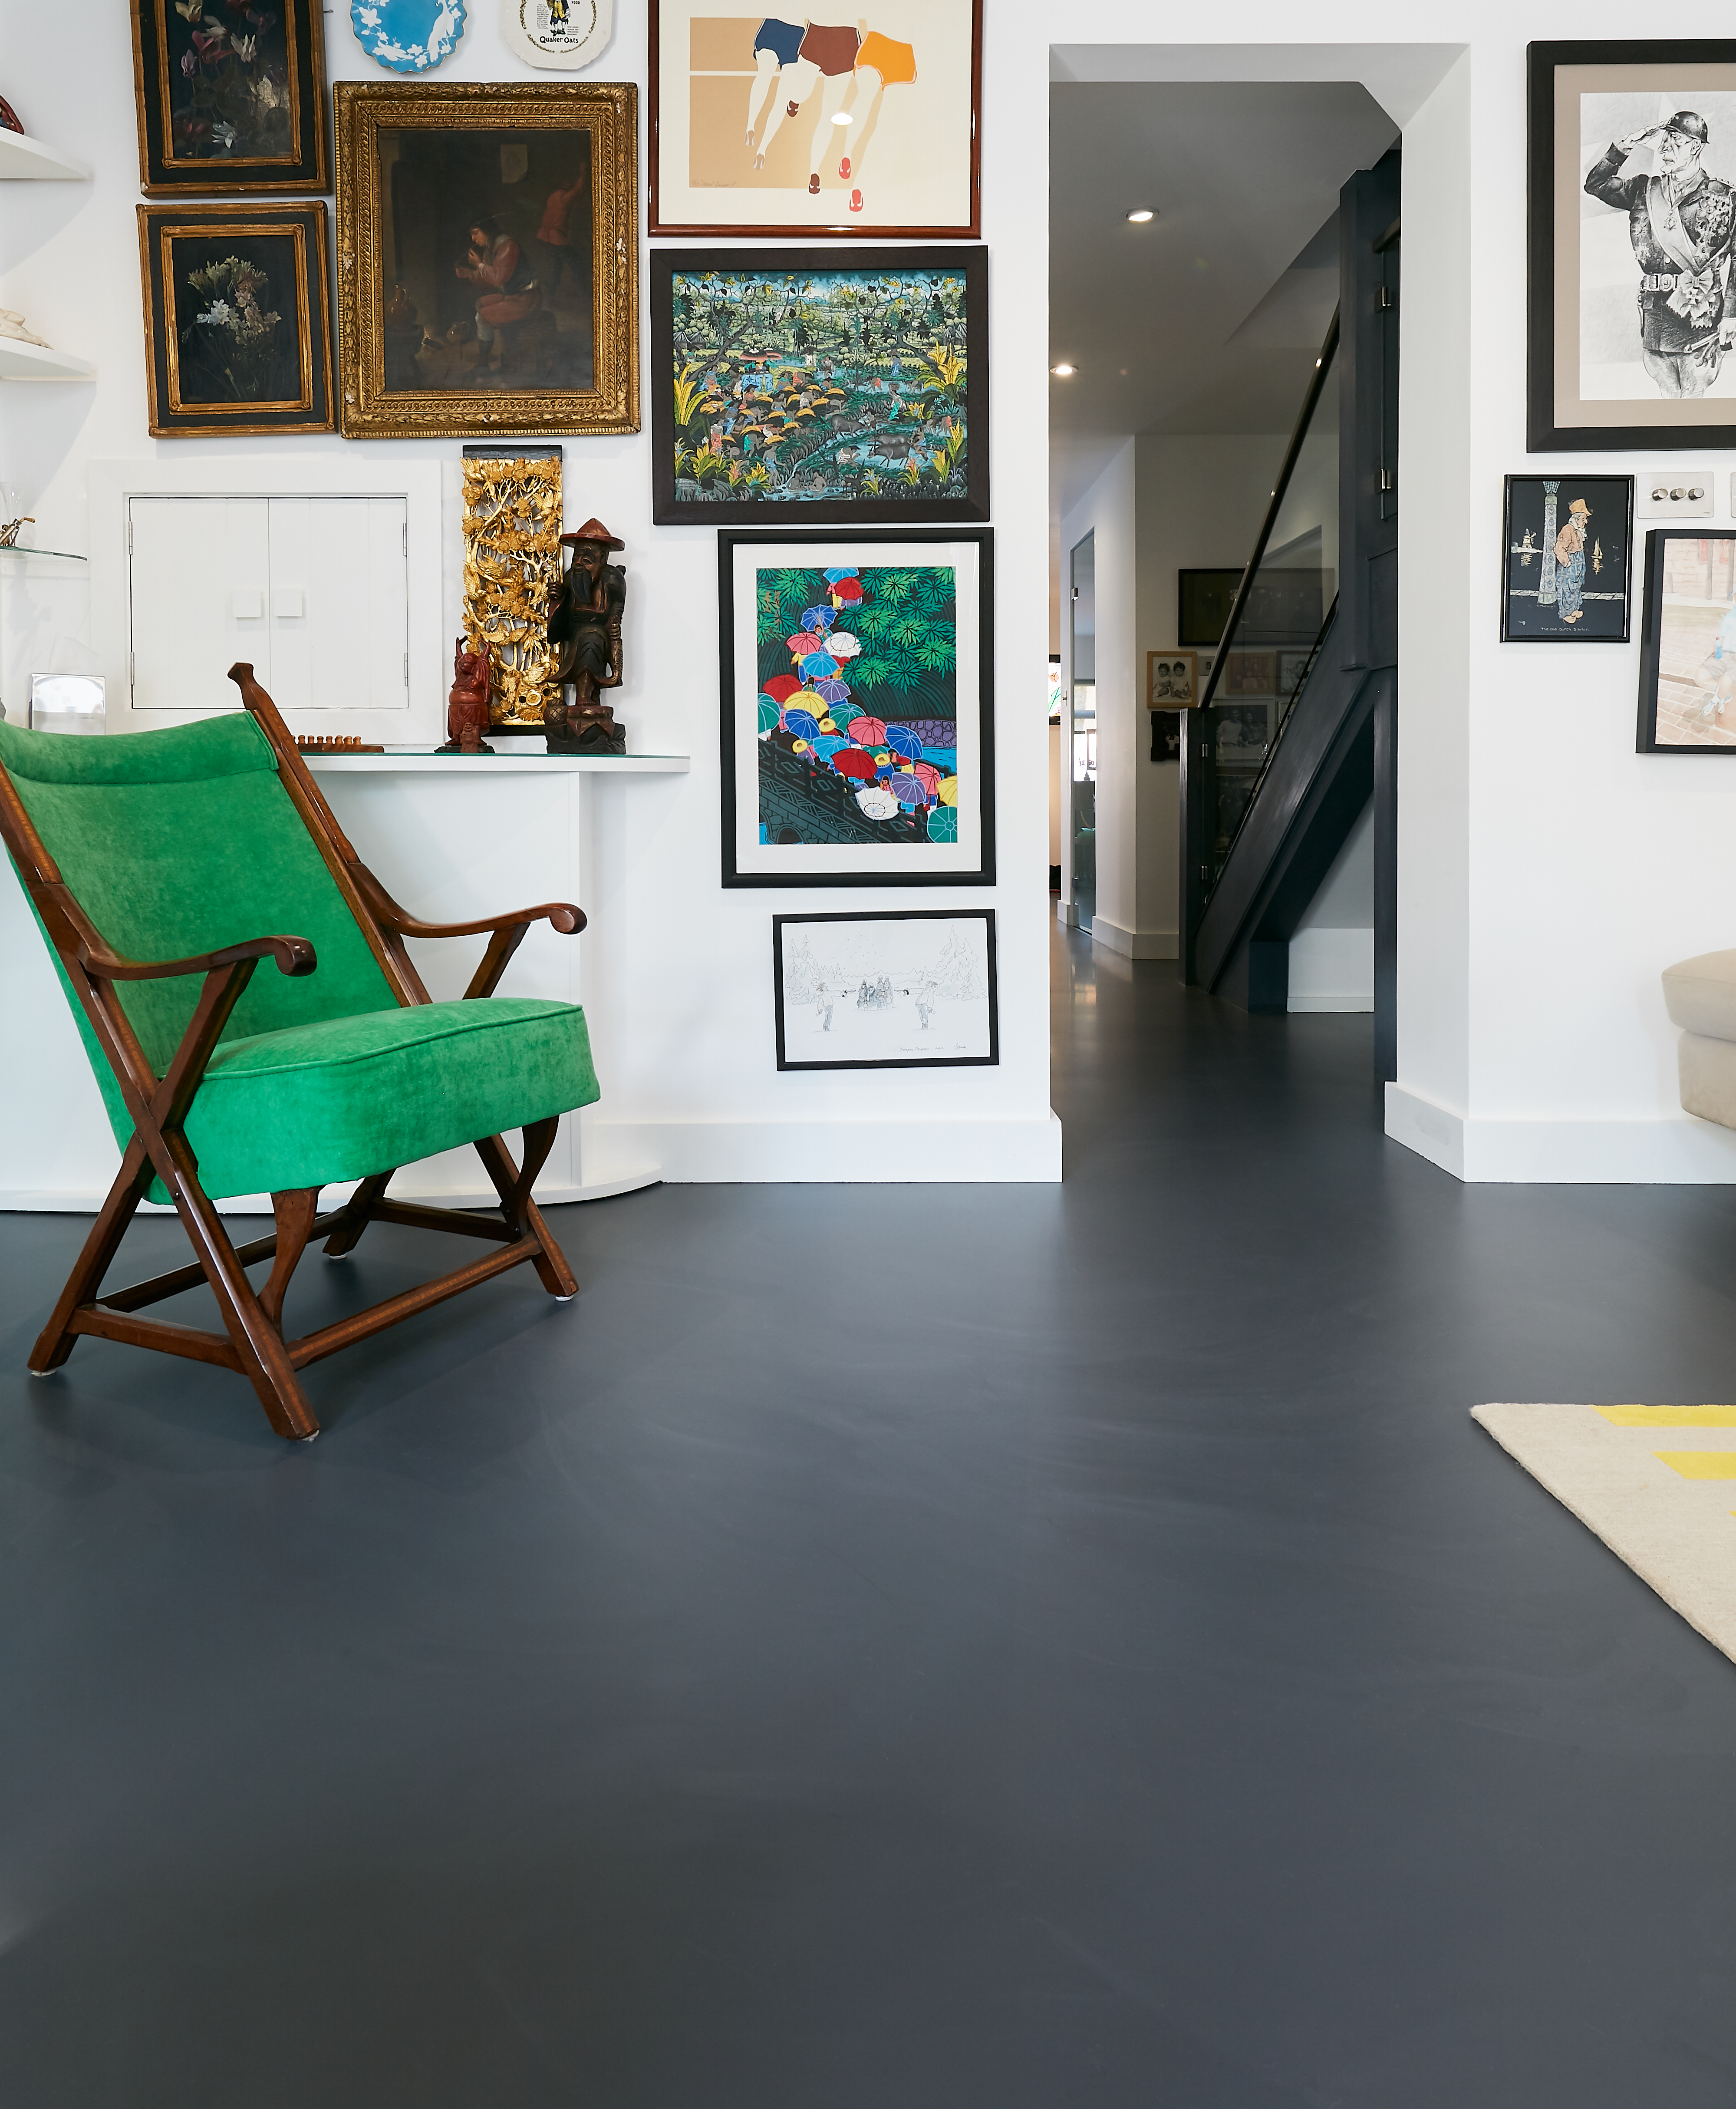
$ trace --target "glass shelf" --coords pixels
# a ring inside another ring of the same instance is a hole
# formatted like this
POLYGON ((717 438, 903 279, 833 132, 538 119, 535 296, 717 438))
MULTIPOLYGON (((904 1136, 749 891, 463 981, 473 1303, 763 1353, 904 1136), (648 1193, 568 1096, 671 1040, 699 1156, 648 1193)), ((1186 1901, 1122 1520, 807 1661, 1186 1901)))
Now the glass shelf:
POLYGON ((74 553, 18 545, 0 545, 0 558, 27 558, 34 557, 57 558, 83 562, 89 561, 85 556, 74 553))

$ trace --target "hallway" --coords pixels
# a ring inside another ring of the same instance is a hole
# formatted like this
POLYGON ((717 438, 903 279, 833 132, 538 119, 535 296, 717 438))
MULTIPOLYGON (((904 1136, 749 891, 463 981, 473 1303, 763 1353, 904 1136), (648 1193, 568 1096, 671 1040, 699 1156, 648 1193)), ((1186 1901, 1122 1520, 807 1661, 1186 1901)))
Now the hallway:
MULTIPOLYGON (((87 1225, 71 1217, 0 1216, 0 2062, 7 2109, 1713 2109, 1734 2090, 1736 1673, 1468 1421, 1484 1398, 1711 1399, 1736 1397, 1736 1192, 1713 1188, 1464 1188, 1381 1136, 1365 1015, 1251 1018, 1056 933, 1054 1101, 1066 1127, 1063 1187, 670 1186, 557 1214, 585 1293, 563 1311, 523 1271, 321 1366, 313 1383, 327 1436, 304 1452, 280 1444, 235 1379, 87 1341, 57 1380, 29 1383, 22 1360, 87 1225)), ((382 1226, 348 1267, 309 1265, 292 1294, 310 1325, 415 1279, 426 1242, 382 1226)), ((169 1264, 179 1231, 153 1221, 130 1234, 123 1271, 169 1264)))

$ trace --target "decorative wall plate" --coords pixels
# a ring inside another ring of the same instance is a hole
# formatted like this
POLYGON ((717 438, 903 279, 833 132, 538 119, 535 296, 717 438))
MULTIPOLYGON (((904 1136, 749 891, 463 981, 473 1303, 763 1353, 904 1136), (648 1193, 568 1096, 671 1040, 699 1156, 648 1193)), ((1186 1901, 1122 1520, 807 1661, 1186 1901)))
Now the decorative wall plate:
POLYGON ((351 0, 351 18, 356 37, 368 56, 384 66, 401 73, 421 72, 433 68, 452 53, 465 28, 465 0, 351 0))
POLYGON ((612 34, 613 0, 501 0, 502 36, 510 49, 532 65, 548 70, 579 70, 600 57, 612 34))

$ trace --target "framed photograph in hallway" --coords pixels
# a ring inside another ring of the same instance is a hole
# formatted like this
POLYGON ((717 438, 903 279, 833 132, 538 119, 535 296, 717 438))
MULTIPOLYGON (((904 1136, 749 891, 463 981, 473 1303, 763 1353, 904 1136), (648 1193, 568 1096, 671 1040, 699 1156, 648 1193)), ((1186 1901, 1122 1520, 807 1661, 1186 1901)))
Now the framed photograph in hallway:
POLYGON ((1649 531, 1645 539, 1637 749, 1643 753, 1736 753, 1736 530, 1702 531, 1666 529, 1649 531))
POLYGON ((1501 642, 1626 643, 1630 635, 1630 560, 1635 483, 1631 476, 1508 476, 1504 485, 1501 642))
POLYGON ((1194 707, 1198 702, 1198 653, 1174 648, 1146 653, 1147 708, 1167 711, 1194 707))
POLYGON ((972 237, 979 233, 982 0, 881 0, 868 19, 731 16, 712 0, 649 0, 650 231, 653 235, 972 237))
POLYGON ((1242 574, 1240 569, 1181 569, 1178 573, 1178 640, 1183 646, 1216 648, 1220 643, 1242 574))
POLYGON ((1272 738, 1274 706, 1270 700, 1215 704, 1211 710, 1215 738, 1215 758, 1220 765, 1258 765, 1264 759, 1272 738))
POLYGON ((773 921, 777 1065, 779 1071, 995 1065, 999 1060, 994 911, 980 909, 776 915, 773 921))
POLYGON ((940 531, 856 530, 804 535, 726 531, 719 535, 723 883, 725 887, 974 885, 994 882, 992 545, 990 530, 940 531))
POLYGON ((1534 43, 1528 47, 1528 240, 1527 447, 1533 451, 1611 449, 1675 444, 1736 447, 1736 291, 1731 282, 1736 243, 1736 40, 1534 43))
POLYGON ((1294 697, 1300 686, 1311 655, 1310 649, 1280 650, 1278 655, 1278 693, 1280 700, 1287 701, 1294 697))
POLYGON ((1273 695, 1276 692, 1278 653, 1270 650, 1232 650, 1227 657, 1217 696, 1221 699, 1273 695))

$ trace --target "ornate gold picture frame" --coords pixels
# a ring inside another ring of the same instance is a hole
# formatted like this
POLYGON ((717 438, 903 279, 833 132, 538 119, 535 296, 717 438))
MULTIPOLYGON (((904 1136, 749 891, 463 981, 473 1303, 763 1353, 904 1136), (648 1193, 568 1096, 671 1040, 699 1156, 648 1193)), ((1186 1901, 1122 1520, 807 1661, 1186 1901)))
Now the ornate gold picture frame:
POLYGON ((340 84, 336 91, 340 430, 350 438, 627 433, 639 430, 636 87, 593 82, 449 84, 340 84))
POLYGON ((327 264, 328 220, 323 203, 176 204, 138 206, 151 432, 158 436, 327 431, 333 428, 327 264))

